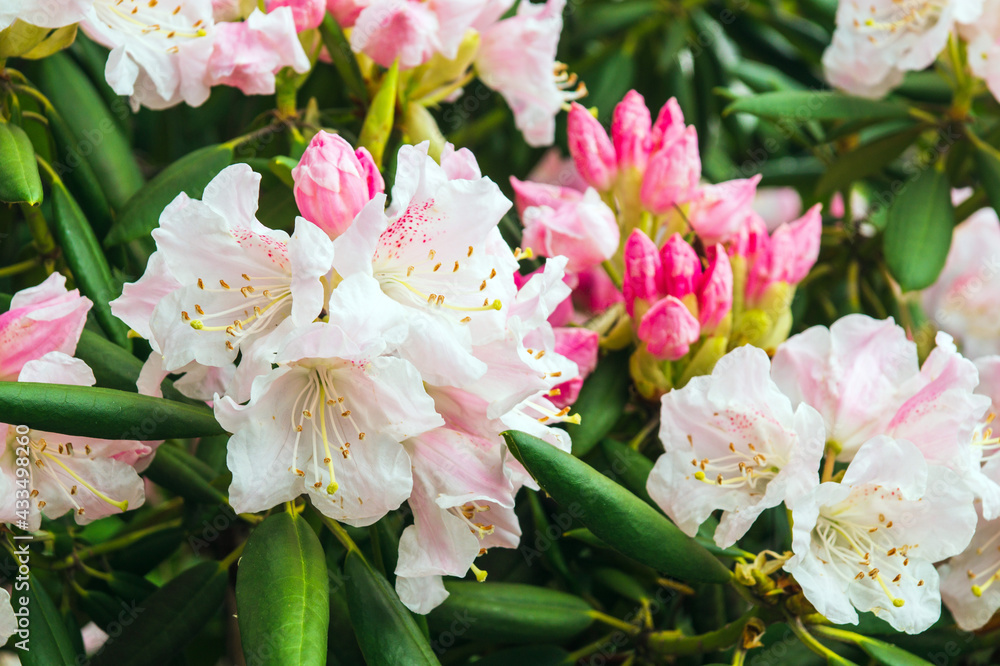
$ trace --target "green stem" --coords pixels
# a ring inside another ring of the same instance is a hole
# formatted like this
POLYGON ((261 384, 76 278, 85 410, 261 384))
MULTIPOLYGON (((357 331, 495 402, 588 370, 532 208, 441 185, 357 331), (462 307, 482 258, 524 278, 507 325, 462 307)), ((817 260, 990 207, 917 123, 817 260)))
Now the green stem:
POLYGON ((224 559, 219 564, 220 570, 224 571, 229 569, 233 563, 237 562, 243 551, 246 545, 247 541, 244 541, 224 559))
POLYGON ((612 632, 603 636, 597 640, 567 655, 563 663, 570 664, 575 664, 580 660, 606 647, 615 636, 616 632, 612 632))
POLYGON ((622 631, 631 636, 636 636, 642 632, 640 628, 625 621, 620 619, 596 610, 591 610, 587 612, 589 616, 607 625, 622 631))
POLYGON ((638 451, 643 443, 659 424, 659 417, 655 417, 649 421, 637 435, 630 440, 628 446, 632 449, 638 451))
POLYGON ((27 223, 37 251, 45 260, 46 271, 51 274, 54 263, 52 259, 56 251, 55 241, 42 214, 39 206, 33 206, 26 204, 19 205, 27 223))
POLYGON ((51 568, 56 570, 70 568, 78 561, 99 555, 104 555, 129 546, 152 534, 169 529, 180 527, 183 521, 180 517, 166 522, 133 532, 97 545, 87 548, 70 555, 55 563, 51 568))
POLYGON ((338 522, 328 517, 317 511, 317 514, 322 522, 350 553, 351 550, 356 553, 364 559, 362 554, 357 545, 338 522))
POLYGON ((660 631, 649 634, 646 639, 649 649, 657 655, 687 656, 701 654, 726 649, 733 646, 740 638, 747 623, 759 613, 758 608, 754 607, 749 610, 739 618, 715 631, 693 636, 687 636, 678 631, 660 631))
POLYGON ((372 548, 375 567, 382 575, 388 579, 388 576, 385 567, 380 539, 376 525, 369 526, 369 540, 372 548))
MULTIPOLYGON (((799 618, 788 617, 787 622, 788 626, 800 641, 813 652, 822 656, 827 659, 828 664, 843 666, 856 666, 854 663, 842 657, 822 644, 811 634, 806 629, 799 618)), ((820 625, 812 625, 815 630, 820 625)))
POLYGON ((36 256, 31 258, 9 266, 0 269, 0 278, 3 278, 15 275, 28 271, 38 265, 41 261, 41 256, 36 256))
POLYGON ((609 277, 618 289, 622 290, 623 280, 622 276, 615 266, 609 261, 605 261, 601 264, 609 277))

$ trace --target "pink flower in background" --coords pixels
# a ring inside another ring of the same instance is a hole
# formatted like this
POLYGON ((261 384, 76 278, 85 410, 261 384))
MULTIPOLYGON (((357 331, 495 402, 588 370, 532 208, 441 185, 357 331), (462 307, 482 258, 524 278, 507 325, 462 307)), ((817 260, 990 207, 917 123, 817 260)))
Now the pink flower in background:
POLYGON ((685 304, 673 296, 667 296, 654 303, 642 317, 636 331, 637 336, 645 343, 648 350, 654 357, 664 360, 676 360, 686 355, 691 345, 698 341, 701 335, 700 323, 685 304))
POLYGON ((899 631, 918 634, 932 625, 940 616, 939 578, 933 563, 964 551, 976 528, 976 515, 971 496, 948 469, 927 463, 912 443, 881 435, 862 445, 840 483, 823 483, 792 503, 793 558, 783 567, 799 582, 807 599, 831 622, 857 624, 859 611, 872 611, 899 631))
POLYGON ((553 330, 555 337, 555 343, 554 352, 577 364, 578 372, 577 376, 565 382, 558 384, 553 390, 554 395, 549 396, 554 406, 561 409, 573 405, 578 397, 584 381, 595 369, 598 361, 599 351, 599 336, 597 332, 581 327, 558 327, 553 330))
POLYGON ((358 17, 362 11, 372 3, 372 0, 326 0, 327 9, 334 17, 339 25, 345 29, 353 27, 358 17))
POLYGON ((582 192, 586 190, 588 186, 576 169, 575 164, 571 157, 564 158, 558 148, 551 148, 546 151, 527 177, 527 181, 539 184, 555 185, 582 192))
POLYGON ((705 332, 711 332, 722 322, 732 309, 733 299, 733 272, 728 254, 720 249, 720 245, 708 250, 709 263, 703 274, 697 293, 699 320, 705 332))
POLYGON ((365 205, 385 189, 384 182, 368 151, 364 148, 355 149, 338 135, 320 131, 313 137, 298 164, 292 171, 296 203, 303 216, 324 230, 332 239, 344 232, 365 205))
POLYGON ((515 194, 515 204, 519 214, 523 216, 527 208, 535 206, 544 206, 555 209, 565 204, 572 204, 581 201, 588 187, 584 182, 582 189, 578 189, 529 180, 523 181, 511 177, 510 181, 515 194))
POLYGON ((689 222, 696 234, 707 244, 723 243, 735 237, 740 231, 747 217, 753 214, 752 205, 761 176, 757 175, 752 178, 728 181, 719 184, 702 186, 693 197, 688 215, 689 222))
POLYGON ((645 170, 652 145, 651 115, 642 95, 631 89, 616 106, 612 117, 611 137, 619 169, 633 168, 641 173, 645 170))
POLYGON ((527 207, 523 213, 524 231, 522 243, 542 256, 550 257, 561 255, 569 257, 568 271, 579 272, 596 266, 613 255, 618 247, 620 239, 619 227, 613 212, 601 199, 597 192, 591 188, 575 201, 557 204, 555 208, 545 205, 527 207))
POLYGON ((749 234, 754 238, 747 243, 748 272, 746 286, 746 297, 749 303, 755 303, 764 296, 770 286, 775 283, 784 283, 794 285, 804 279, 818 259, 822 229, 821 204, 815 204, 800 219, 778 226, 769 237, 756 214, 748 220, 749 234))
MULTIPOLYGON (((791 223, 802 215, 802 200, 797 190, 790 187, 764 187, 758 189, 752 205, 755 212, 765 221, 768 232, 772 232, 783 224, 791 223)), ((834 217, 843 217, 842 213, 834 217)))
POLYGON ((1000 319, 996 315, 996 305, 1000 296, 1000 222, 994 209, 986 208, 979 211, 955 228, 951 247, 944 267, 936 282, 923 292, 923 304, 930 320, 939 328, 953 335, 969 358, 1000 353, 1000 319))
POLYGON ((586 108, 573 101, 567 117, 567 142, 577 170, 590 186, 601 192, 610 190, 617 176, 617 168, 615 148, 602 125, 586 108))
MULTIPOLYGON (((656 214, 668 213, 675 206, 689 202, 697 195, 699 180, 701 176, 701 163, 698 151, 698 137, 695 129, 692 125, 660 148, 650 156, 641 187, 640 195, 643 206, 648 210, 656 214)), ((706 224, 699 219, 699 223, 703 229, 707 230, 706 224)), ((700 234, 702 229, 695 227, 700 234)), ((696 224, 692 218, 692 225, 696 224)))
POLYGON ((818 484, 818 467, 826 438, 822 418, 808 405, 793 406, 769 377, 769 361, 765 351, 745 345, 721 358, 710 376, 695 376, 684 388, 663 394, 659 439, 666 450, 657 460, 646 484, 650 496, 685 533, 693 537, 702 523, 717 509, 724 512, 715 534, 715 543, 721 547, 733 545, 750 527, 763 510, 784 502, 791 504, 818 484))
POLYGON ((215 43, 207 63, 206 84, 211 85, 227 85, 239 88, 244 93, 250 95, 266 95, 275 93, 275 74, 284 67, 290 67, 299 74, 310 70, 310 63, 298 39, 291 8, 279 7, 266 15, 256 10, 244 21, 236 23, 222 23, 216 26, 215 43))
POLYGON ((42 284, 22 290, 13 296, 9 310, 0 315, 0 381, 16 381, 25 363, 53 351, 73 355, 92 303, 77 290, 68 291, 65 287, 65 279, 60 273, 53 273, 42 284))
POLYGON ((504 97, 514 114, 515 123, 530 146, 550 145, 554 141, 555 117, 568 102, 582 97, 586 92, 583 84, 577 85, 575 76, 567 74, 565 68, 555 60, 556 50, 563 25, 562 16, 565 0, 548 0, 543 4, 521 0, 515 16, 501 20, 482 31, 480 46, 475 62, 475 68, 482 81, 504 97))
POLYGON ((279 7, 289 7, 292 13, 296 31, 301 32, 308 29, 316 28, 322 21, 326 13, 326 0, 266 0, 266 13, 271 13, 279 7))

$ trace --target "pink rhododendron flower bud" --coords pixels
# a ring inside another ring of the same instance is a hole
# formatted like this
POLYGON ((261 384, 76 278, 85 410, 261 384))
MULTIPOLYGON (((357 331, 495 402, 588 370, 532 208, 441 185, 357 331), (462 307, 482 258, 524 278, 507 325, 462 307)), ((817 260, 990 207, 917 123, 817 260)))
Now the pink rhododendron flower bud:
POLYGON ((704 330, 713 331, 731 311, 733 298, 733 272, 729 257, 722 246, 716 246, 710 249, 709 255, 710 259, 709 264, 702 277, 698 290, 698 300, 699 320, 704 330))
POLYGON ((642 230, 634 229, 625 243, 623 255, 624 268, 623 283, 623 291, 627 312, 631 317, 635 311, 635 301, 640 298, 648 305, 659 299, 662 294, 661 259, 657 246, 642 230))
POLYGON ((643 206, 655 214, 664 214, 677 205, 685 203, 695 195, 701 175, 701 163, 698 151, 698 140, 695 128, 691 126, 681 132, 677 138, 665 144, 650 156, 641 187, 640 195, 643 206))
POLYGON ((338 135, 320 131, 313 138, 292 173, 295 182, 294 194, 297 205, 304 217, 321 228, 332 238, 339 236, 353 221, 362 208, 378 194, 384 191, 384 182, 367 150, 362 147, 356 151, 348 142, 338 135))
POLYGON ((695 376, 685 387, 663 394, 659 437, 665 451, 656 462, 646 484, 651 497, 684 533, 693 536, 715 510, 724 510, 714 536, 716 544, 726 548, 741 538, 765 509, 792 502, 818 484, 817 472, 825 439, 824 425, 817 411, 805 404, 795 408, 769 377, 769 361, 765 351, 745 345, 720 358, 709 376, 695 376))
POLYGON ((227 85, 236 87, 246 94, 268 95, 275 92, 275 74, 284 67, 290 67, 300 74, 310 70, 310 63, 299 41, 291 9, 287 7, 279 7, 267 15, 256 10, 243 22, 217 24, 215 42, 209 58, 206 82, 210 85, 227 85))
POLYGON ((953 335, 970 358, 1000 353, 1000 319, 996 315, 997 304, 1000 300, 1000 286, 998 260, 1000 256, 1000 221, 992 208, 985 208, 974 214, 955 228, 951 246, 943 269, 936 282, 923 292, 923 305, 929 317, 937 327, 953 335))
POLYGON ((579 202, 562 205, 554 209, 547 206, 530 207, 525 210, 523 244, 534 249, 541 256, 551 257, 562 255, 569 258, 568 270, 576 272, 591 268, 610 258, 618 248, 620 232, 614 213, 601 199, 595 190, 588 190, 579 202))
POLYGON ((550 399, 555 406, 561 409, 574 404, 585 379, 593 372, 597 365, 599 346, 599 333, 582 327, 560 327, 553 330, 555 337, 555 352, 565 357, 577 365, 578 375, 569 381, 559 384, 549 393, 550 399))
POLYGON ((693 316, 686 305, 673 296, 667 296, 655 303, 642 317, 637 332, 639 339, 646 343, 648 351, 657 358, 671 361, 679 359, 688 353, 690 345, 699 340, 701 328, 697 318, 693 316))
POLYGON ((772 265, 776 270, 775 279, 792 284, 796 284, 805 278, 818 259, 822 231, 821 204, 817 204, 812 207, 800 218, 788 224, 781 225, 771 236, 769 247, 772 265))
POLYGON ((792 502, 792 557, 783 568, 793 575, 816 610, 835 624, 856 624, 859 620, 858 611, 875 611, 897 631, 914 634, 926 630, 940 618, 939 577, 933 563, 964 551, 976 528, 977 517, 972 498, 950 469, 927 462, 912 442, 879 434, 861 446, 840 483, 824 482, 792 502))
POLYGON ((584 106, 573 102, 567 117, 567 138, 570 152, 579 173, 591 186, 602 192, 610 189, 617 175, 617 165, 614 147, 603 126, 584 106))
POLYGON ((557 208, 566 203, 575 203, 581 201, 583 197, 583 191, 555 185, 532 181, 523 181, 511 177, 510 181, 515 193, 515 204, 519 214, 523 216, 525 209, 534 206, 547 206, 551 208, 557 208))
POLYGON ((676 98, 670 98, 659 111, 657 118, 651 129, 651 151, 655 152, 677 140, 685 131, 685 122, 683 113, 676 98))
POLYGON ((754 210, 765 221, 769 232, 773 231, 783 224, 790 223, 800 217, 802 213, 802 199, 796 189, 789 187, 766 187, 758 189, 752 205, 754 210))
POLYGON ((372 4, 372 0, 327 0, 327 9, 333 16, 341 27, 345 29, 353 27, 358 17, 365 8, 372 4))
POLYGON ((291 9, 296 30, 300 32, 317 27, 322 21, 326 13, 326 0, 266 0, 266 9, 269 14, 279 7, 287 7, 291 9))
POLYGON ((74 353, 92 303, 89 299, 80 295, 78 290, 67 291, 65 287, 65 277, 58 273, 53 273, 42 284, 19 291, 13 298, 9 310, 0 315, 0 381, 16 381, 25 363, 39 358, 50 352, 60 352, 67 355, 74 353))
POLYGON ((595 267, 576 274, 577 283, 573 295, 573 301, 577 308, 586 313, 595 314, 603 312, 614 305, 624 300, 623 294, 619 290, 603 268, 595 267))
POLYGON ((694 249, 683 238, 679 233, 675 233, 667 241, 660 250, 660 261, 662 268, 660 275, 660 290, 665 294, 681 299, 690 294, 694 293, 701 280, 702 272, 701 261, 694 249))
POLYGON ((615 108, 612 121, 611 135, 619 168, 634 168, 640 171, 645 169, 649 156, 652 143, 651 132, 651 117, 642 95, 634 90, 630 90, 615 108))
POLYGON ((739 233, 748 213, 752 211, 752 204, 761 175, 757 175, 751 178, 728 181, 719 184, 703 186, 692 200, 688 218, 693 229, 706 244, 724 243, 739 233))

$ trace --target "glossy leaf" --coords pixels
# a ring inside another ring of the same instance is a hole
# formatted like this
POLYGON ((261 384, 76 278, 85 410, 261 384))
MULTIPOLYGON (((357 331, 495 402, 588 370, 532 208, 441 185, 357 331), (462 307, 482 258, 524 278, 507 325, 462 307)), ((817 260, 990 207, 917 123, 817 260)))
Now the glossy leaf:
POLYGON ((21 596, 26 596, 29 600, 30 622, 29 651, 17 651, 23 666, 51 666, 55 664, 74 664, 76 660, 76 652, 66 626, 55 604, 44 587, 34 575, 29 575, 28 590, 24 591, 15 590, 12 596, 16 599, 21 596))
POLYGON ((880 138, 860 146, 841 156, 831 164, 817 185, 816 194, 821 197, 865 177, 876 173, 895 159, 914 142, 923 130, 924 126, 915 126, 880 138))
POLYGON ((650 506, 624 488, 578 459, 533 436, 517 431, 506 431, 504 437, 511 451, 553 499, 570 511, 600 539, 629 557, 680 580, 711 583, 726 583, 732 575, 712 555, 650 506))
POLYGON ((109 338, 122 347, 131 348, 127 336, 127 326, 111 313, 110 302, 120 295, 120 290, 115 285, 108 262, 93 231, 79 206, 60 179, 52 183, 53 224, 56 238, 62 249, 80 291, 93 302, 93 311, 99 323, 109 338))
POLYGON ((579 597, 555 590, 537 586, 509 583, 455 581, 447 580, 445 586, 450 594, 445 601, 428 615, 428 624, 432 632, 458 632, 466 630, 478 640, 506 643, 564 642, 586 630, 593 622, 591 606, 579 597), (456 618, 469 618, 465 627, 454 627, 456 618))
POLYGON ((399 664, 418 666, 425 664, 440 664, 433 650, 411 614, 401 603, 393 589, 382 575, 373 570, 358 552, 350 551, 347 556, 344 569, 348 604, 352 623, 358 638, 358 642, 369 666, 395 666, 399 664))
POLYGON ((886 262, 893 277, 905 291, 923 289, 933 284, 943 267, 950 247, 955 220, 951 197, 951 187, 945 174, 932 167, 928 167, 907 183, 888 209, 887 222, 883 243, 886 262))
POLYGON ((124 626, 120 636, 106 645, 104 650, 92 660, 92 666, 144 666, 150 664, 165 664, 191 640, 220 609, 226 592, 228 572, 215 562, 203 562, 190 568, 174 578, 136 607, 133 620, 124 626))
POLYGON ((623 485, 648 504, 656 506, 646 490, 646 483, 654 464, 650 459, 627 445, 611 439, 604 439, 601 443, 602 451, 607 461, 612 475, 623 485))
MULTIPOLYGON (((136 384, 143 365, 141 361, 126 350, 91 331, 83 329, 74 355, 87 363, 94 373, 97 386, 131 392, 137 392, 136 384)), ((160 386, 165 398, 182 402, 196 402, 186 397, 173 387, 173 383, 169 379, 165 379, 160 386)))
POLYGON ((368 92, 358 66, 357 60, 343 31, 331 14, 327 14, 319 28, 320 34, 332 62, 343 80, 355 96, 363 102, 368 102, 368 92))
POLYGON ((0 120, 0 202, 36 204, 42 202, 43 192, 34 150, 28 135, 19 126, 0 120))
POLYGON ((227 503, 226 495, 208 483, 216 476, 213 470, 205 464, 179 447, 168 444, 164 444, 159 447, 144 475, 157 484, 189 500, 209 504, 227 503))
POLYGON ((329 586, 323 550, 315 533, 304 518, 283 512, 273 514, 257 527, 251 535, 240 560, 235 591, 240 632, 244 654, 249 662, 279 666, 286 664, 314 665, 321 666, 326 663, 329 614, 329 586))
POLYGON ((209 408, 110 389, 52 384, 0 382, 0 409, 6 420, 40 430, 109 439, 131 439, 150 440, 195 437, 224 433, 209 408))
POLYGON ((615 352, 607 355, 599 362, 596 369, 585 381, 578 398, 573 407, 573 412, 580 416, 580 424, 567 424, 566 428, 572 439, 574 455, 584 456, 603 438, 609 433, 620 417, 628 400, 630 379, 628 369, 626 352, 615 352))
POLYGON ((734 113, 745 113, 774 120, 788 120, 796 122, 803 122, 809 120, 866 120, 871 122, 887 119, 904 119, 910 117, 909 108, 903 103, 885 100, 873 100, 849 96, 838 92, 820 91, 776 91, 743 98, 732 103, 724 110, 726 115, 734 113))
POLYGON ((196 150, 168 166, 128 200, 104 241, 105 246, 109 247, 147 236, 158 224, 159 216, 167 205, 183 192, 193 199, 201 198, 206 185, 232 161, 234 152, 231 144, 219 144, 196 150))

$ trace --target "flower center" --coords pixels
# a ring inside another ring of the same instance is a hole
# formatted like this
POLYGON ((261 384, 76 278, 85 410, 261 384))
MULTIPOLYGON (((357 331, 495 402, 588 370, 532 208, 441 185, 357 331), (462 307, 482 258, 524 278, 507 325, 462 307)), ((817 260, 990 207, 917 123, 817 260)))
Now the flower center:
POLYGON ((160 39, 168 52, 174 53, 178 51, 177 40, 204 37, 207 33, 203 19, 192 22, 182 13, 183 3, 165 0, 105 0, 94 5, 98 18, 110 28, 124 33, 151 39, 160 39))
MULTIPOLYGON (((971 591, 977 597, 981 597, 984 592, 996 581, 1000 578, 1000 554, 995 554, 993 561, 980 572, 975 572, 970 569, 967 574, 971 584, 971 591), (977 580, 982 582, 977 584, 977 580)), ((976 555, 981 556, 988 550, 993 550, 1000 551, 1000 547, 994 549, 993 545, 1000 537, 1000 531, 997 531, 991 538, 976 549, 976 555)))
POLYGON ((870 8, 871 16, 865 20, 855 19, 855 28, 866 28, 865 32, 869 32, 869 39, 873 44, 878 42, 874 32, 892 35, 902 32, 924 32, 931 28, 940 16, 945 3, 940 0, 893 0, 891 6, 879 11, 873 3, 870 8))
POLYGON ((556 61, 553 68, 553 75, 556 86, 561 92, 561 96, 563 100, 562 106, 564 111, 570 111, 569 102, 580 99, 588 94, 588 92, 584 82, 580 81, 575 73, 569 72, 567 64, 556 61))
MULTIPOLYGON (((731 441, 728 446, 730 453, 713 458, 692 458, 691 463, 697 470, 694 475, 695 479, 702 482, 732 488, 740 488, 745 487, 751 490, 757 490, 758 484, 765 485, 779 473, 786 461, 774 452, 769 445, 765 445, 766 453, 762 452, 752 443, 747 443, 738 447, 731 441)), ((688 435, 689 442, 693 445, 692 437, 688 435)))
POLYGON ((213 332, 224 331, 228 337, 225 341, 226 348, 231 351, 248 336, 268 330, 276 326, 291 313, 291 276, 252 277, 242 273, 245 284, 236 290, 224 280, 219 280, 220 288, 206 288, 201 277, 197 282, 200 289, 211 294, 227 294, 226 302, 233 301, 236 305, 208 313, 198 302, 193 305, 199 318, 191 318, 189 311, 182 311, 180 317, 196 330, 213 332))
POLYGON ((290 417, 290 426, 295 434, 291 466, 288 470, 300 477, 306 477, 308 473, 297 466, 299 446, 308 447, 313 482, 311 487, 318 489, 323 487, 324 465, 329 475, 329 482, 326 487, 326 493, 333 495, 339 487, 336 481, 333 450, 338 451, 345 460, 350 458, 350 447, 353 439, 360 443, 367 435, 360 428, 346 404, 345 396, 338 392, 334 380, 334 371, 329 368, 316 368, 310 375, 309 380, 296 397, 290 417))
POLYGON ((993 436, 993 432, 990 426, 996 417, 996 413, 992 412, 987 415, 984 421, 977 429, 973 436, 973 445, 982 447, 982 461, 984 464, 996 457, 1000 454, 1000 438, 993 436))

